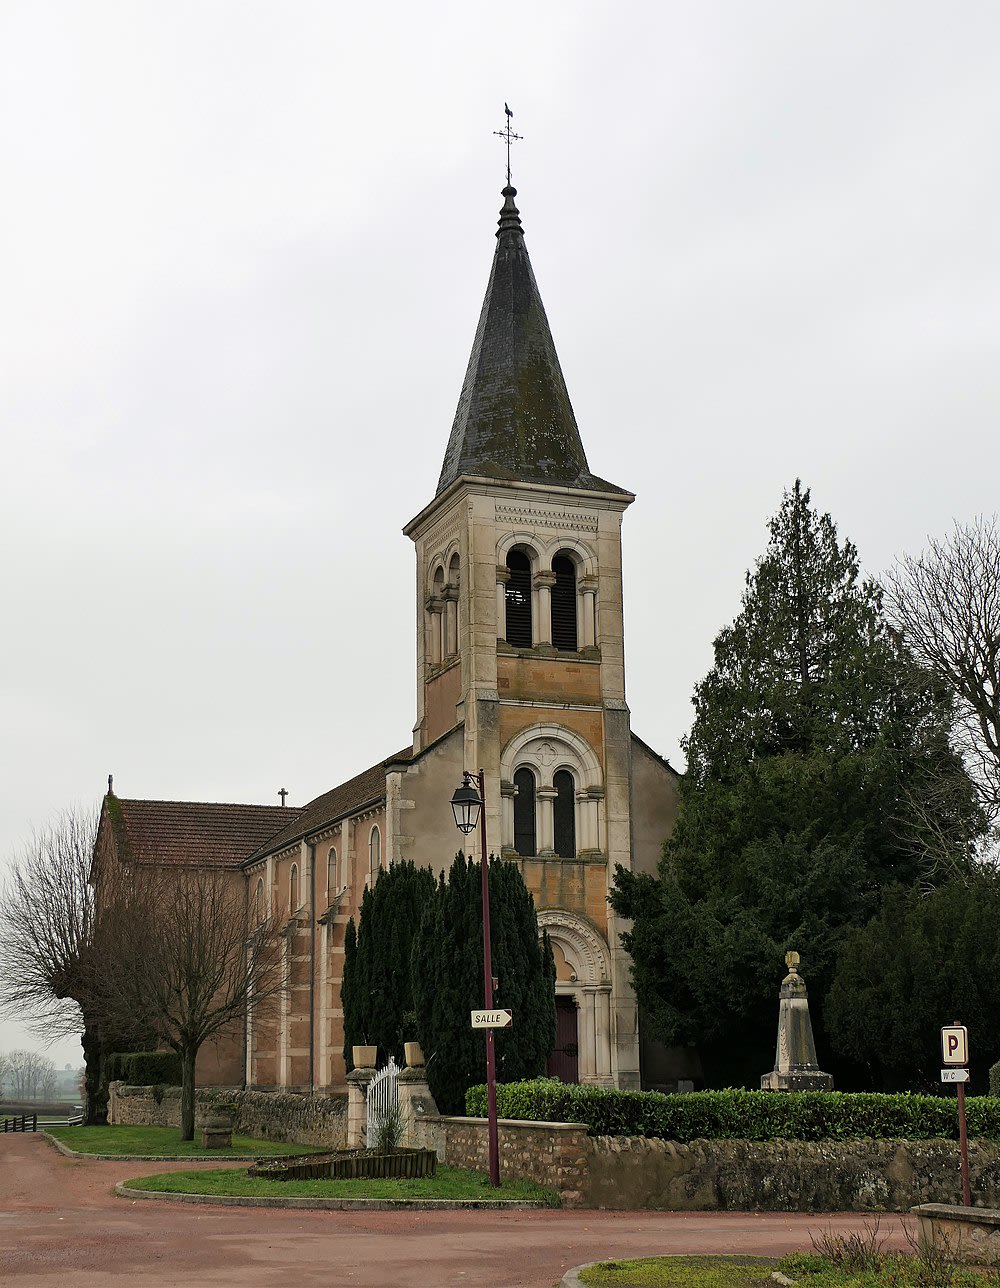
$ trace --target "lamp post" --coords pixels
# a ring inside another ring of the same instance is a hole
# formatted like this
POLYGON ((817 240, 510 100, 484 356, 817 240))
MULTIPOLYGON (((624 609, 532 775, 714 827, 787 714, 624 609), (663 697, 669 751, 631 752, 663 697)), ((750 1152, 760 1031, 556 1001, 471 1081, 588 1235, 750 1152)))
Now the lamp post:
MULTIPOLYGON (((467 770, 463 772, 463 782, 453 795, 451 802, 456 824, 463 834, 470 834, 481 819, 481 874, 484 963, 484 1005, 487 1010, 493 1010, 493 993, 486 824, 484 773, 481 769, 477 775, 467 770)), ((490 1182, 495 1188, 500 1186, 497 1115, 494 1031, 489 1028, 486 1032, 489 1162, 490 1182)))

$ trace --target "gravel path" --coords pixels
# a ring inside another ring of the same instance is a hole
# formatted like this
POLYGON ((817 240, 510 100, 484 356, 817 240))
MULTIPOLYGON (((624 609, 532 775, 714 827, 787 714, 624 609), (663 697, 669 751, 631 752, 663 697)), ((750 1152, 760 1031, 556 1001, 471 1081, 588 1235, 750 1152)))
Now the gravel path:
MULTIPOLYGON (((81 1160, 64 1157, 38 1136, 0 1134, 0 1283, 6 1288, 125 1288, 132 1285, 154 1288, 342 1288, 434 1288, 438 1285, 467 1285, 473 1288, 553 1288, 568 1267, 607 1257, 704 1252, 774 1255, 809 1246, 810 1232, 861 1230, 872 1218, 856 1215, 557 1211, 499 1212, 327 1212, 191 1206, 154 1201, 133 1202, 113 1196, 113 1184, 133 1176, 200 1166, 188 1160, 159 1164, 81 1160)), ((893 1246, 905 1247, 900 1217, 882 1216, 879 1225, 893 1246)))

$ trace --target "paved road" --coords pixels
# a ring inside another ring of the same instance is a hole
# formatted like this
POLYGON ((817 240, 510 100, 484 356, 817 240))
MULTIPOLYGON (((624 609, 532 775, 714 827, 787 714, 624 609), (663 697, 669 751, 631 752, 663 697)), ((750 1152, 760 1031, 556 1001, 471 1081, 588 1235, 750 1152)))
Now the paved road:
MULTIPOLYGON (((111 1192, 116 1181, 154 1171, 190 1167, 190 1163, 162 1164, 86 1161, 65 1158, 38 1136, 0 1134, 0 1283, 6 1288, 127 1288, 312 1288, 434 1288, 459 1284, 471 1288, 553 1288, 568 1267, 607 1256, 704 1252, 775 1254, 809 1246, 810 1232, 861 1230, 868 1218, 856 1215, 532 1211, 528 1212, 356 1213, 221 1208, 118 1199, 111 1192)), ((904 1246, 901 1219, 882 1216, 881 1229, 894 1246, 904 1246)))

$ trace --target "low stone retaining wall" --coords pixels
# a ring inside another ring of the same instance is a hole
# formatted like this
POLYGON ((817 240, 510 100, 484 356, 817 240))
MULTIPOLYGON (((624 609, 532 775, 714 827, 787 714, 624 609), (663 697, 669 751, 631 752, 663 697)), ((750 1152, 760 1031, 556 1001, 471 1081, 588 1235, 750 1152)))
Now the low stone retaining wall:
MULTIPOLYGON (((220 1088, 195 1089, 196 1124, 220 1107, 231 1108, 234 1116, 234 1132, 239 1135, 316 1146, 332 1150, 346 1148, 347 1096, 312 1096, 220 1088)), ((115 1082, 110 1084, 109 1123, 180 1127, 180 1087, 135 1087, 115 1082)))
MULTIPOLYGON (((866 1139, 819 1142, 697 1141, 685 1144, 642 1137, 588 1137, 581 1125, 499 1120, 501 1174, 529 1179, 559 1192, 566 1206, 627 1210, 907 1211, 918 1203, 959 1203, 958 1144, 954 1141, 878 1141, 866 1139)), ((488 1169, 486 1119, 430 1116, 416 1124, 419 1141, 437 1150, 439 1160, 454 1166, 488 1169)), ((984 1207, 1000 1206, 1000 1141, 970 1141, 970 1164, 974 1201, 984 1207)))
MULTIPOLYGON (((917 1203, 959 1203, 961 1194, 956 1140, 894 1141, 862 1139, 818 1142, 697 1141, 686 1144, 643 1138, 593 1137, 586 1196, 588 1205, 602 1208, 675 1210, 864 1211, 907 1211, 917 1203)), ((970 1167, 975 1201, 988 1208, 1000 1203, 1000 1141, 970 1141, 970 1167)))
MULTIPOLYGON (((501 1119, 498 1123, 498 1138, 501 1175, 513 1178, 528 1179, 558 1191, 565 1206, 584 1206, 590 1151, 586 1128, 578 1124, 548 1123, 501 1119)), ((428 1115, 415 1121, 413 1135, 424 1147, 436 1149, 438 1160, 451 1166, 488 1172, 488 1137, 486 1119, 428 1115)))
POLYGON ((950 1258, 967 1264, 1000 1266, 1000 1210, 938 1204, 923 1204, 912 1208, 919 1221, 919 1239, 922 1248, 933 1249, 944 1253, 950 1258))

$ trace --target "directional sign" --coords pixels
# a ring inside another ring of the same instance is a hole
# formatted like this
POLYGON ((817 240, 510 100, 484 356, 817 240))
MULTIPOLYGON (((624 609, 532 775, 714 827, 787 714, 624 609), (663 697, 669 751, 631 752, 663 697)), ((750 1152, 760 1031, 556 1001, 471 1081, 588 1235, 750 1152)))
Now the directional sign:
POLYGON ((969 1081, 969 1070, 965 1068, 950 1067, 941 1069, 941 1083, 964 1083, 969 1081))
POLYGON ((966 1027, 961 1025, 943 1026, 941 1032, 942 1054, 942 1064, 956 1066, 968 1066, 968 1036, 966 1027))
POLYGON ((498 1029, 512 1026, 512 1011, 508 1009, 495 1009, 493 1010, 472 1010, 471 1015, 471 1028, 476 1029, 498 1029))

